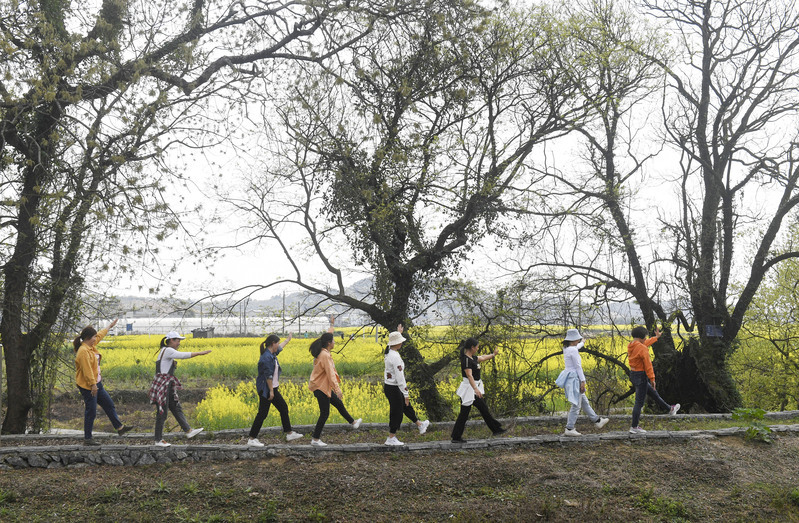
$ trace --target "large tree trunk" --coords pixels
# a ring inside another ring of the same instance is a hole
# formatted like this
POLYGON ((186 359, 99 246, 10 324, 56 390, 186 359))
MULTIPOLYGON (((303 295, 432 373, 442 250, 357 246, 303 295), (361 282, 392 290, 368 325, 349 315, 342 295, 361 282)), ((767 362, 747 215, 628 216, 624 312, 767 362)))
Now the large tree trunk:
POLYGON ((41 200, 39 188, 48 173, 43 165, 39 164, 25 170, 22 196, 16 223, 16 243, 12 254, 3 267, 4 277, 2 320, 0 318, 0 337, 5 348, 6 371, 8 391, 8 405, 6 417, 3 422, 1 433, 25 433, 28 413, 33 405, 30 393, 30 365, 32 349, 28 340, 29 334, 23 334, 22 314, 26 295, 31 276, 31 267, 38 250, 34 225, 41 200))
POLYGON ((29 387, 30 367, 30 354, 26 354, 24 346, 20 339, 7 343, 4 337, 5 363, 7 378, 7 394, 8 402, 6 414, 0 431, 4 434, 19 434, 24 433, 27 427, 28 414, 33 406, 29 387))
POLYGON ((669 403, 680 403, 686 411, 697 407, 706 412, 715 413, 729 412, 734 409, 741 406, 741 398, 727 364, 727 359, 731 347, 719 339, 710 338, 700 339, 692 337, 685 341, 682 351, 659 350, 653 363, 656 373, 658 393, 669 403))
POLYGON ((410 340, 401 347, 400 352, 407 369, 409 381, 414 385, 419 394, 419 398, 424 406, 430 421, 441 421, 454 419, 451 405, 442 397, 437 388, 435 374, 453 359, 447 357, 432 364, 425 363, 424 358, 413 342, 410 340))

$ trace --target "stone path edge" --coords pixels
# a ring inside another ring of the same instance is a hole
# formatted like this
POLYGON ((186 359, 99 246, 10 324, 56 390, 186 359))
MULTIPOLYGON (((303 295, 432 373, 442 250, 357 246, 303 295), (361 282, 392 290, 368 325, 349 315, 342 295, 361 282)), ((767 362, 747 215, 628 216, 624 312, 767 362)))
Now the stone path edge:
MULTIPOLYGON (((255 460, 278 456, 295 456, 308 458, 323 455, 368 452, 390 452, 395 453, 414 452, 467 451, 531 447, 549 445, 593 445, 616 441, 626 441, 639 444, 666 442, 672 440, 704 439, 742 435, 747 431, 743 426, 719 429, 675 431, 650 431, 644 434, 631 434, 625 431, 610 432, 572 437, 560 435, 541 435, 525 437, 506 437, 470 440, 463 444, 454 444, 448 441, 438 441, 411 443, 395 448, 376 443, 330 444, 325 447, 314 447, 310 445, 282 444, 267 445, 260 448, 253 448, 240 444, 204 444, 174 445, 167 447, 115 444, 87 447, 76 445, 38 446, 21 446, 0 448, 0 470, 78 468, 107 465, 114 466, 132 466, 209 461, 255 460)), ((799 424, 769 426, 776 433, 799 433, 799 424)))

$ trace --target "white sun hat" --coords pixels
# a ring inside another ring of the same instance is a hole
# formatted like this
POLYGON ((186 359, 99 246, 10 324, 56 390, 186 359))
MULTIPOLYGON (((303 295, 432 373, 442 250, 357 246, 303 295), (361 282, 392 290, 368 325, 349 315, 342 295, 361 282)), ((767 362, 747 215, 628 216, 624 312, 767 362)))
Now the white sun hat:
POLYGON ((388 345, 391 346, 399 345, 405 341, 407 341, 405 337, 403 337, 401 333, 396 331, 389 333, 388 341, 388 345))
POLYGON ((180 336, 177 331, 171 331, 167 333, 165 337, 168 339, 178 339, 182 340, 187 338, 180 336))
POLYGON ((575 341, 583 339, 581 335, 578 330, 579 329, 568 329, 566 335, 564 339, 564 341, 575 341))

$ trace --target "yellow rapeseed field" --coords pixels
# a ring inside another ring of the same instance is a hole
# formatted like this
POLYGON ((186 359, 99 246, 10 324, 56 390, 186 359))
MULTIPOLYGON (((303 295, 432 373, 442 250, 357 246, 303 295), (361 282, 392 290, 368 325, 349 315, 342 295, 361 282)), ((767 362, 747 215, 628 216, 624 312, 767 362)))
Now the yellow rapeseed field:
MULTIPOLYGON (((198 378, 218 385, 209 389, 204 400, 197 405, 195 417, 199 424, 213 430, 228 428, 245 428, 251 424, 257 410, 258 401, 254 385, 262 338, 220 338, 198 339, 188 338, 181 343, 180 350, 194 352, 211 349, 211 354, 178 362, 177 376, 183 380, 198 378)), ((333 356, 338 372, 343 378, 344 403, 352 415, 368 422, 383 422, 388 420, 388 403, 382 391, 382 381, 384 340, 375 341, 374 335, 351 337, 345 330, 344 340, 337 336, 333 356)), ((145 389, 152 379, 160 337, 141 335, 108 337, 102 345, 104 378, 132 383, 145 389)), ((318 406, 313 395, 307 388, 307 380, 312 369, 313 359, 308 350, 312 339, 294 338, 278 356, 283 371, 280 389, 289 406, 292 422, 298 425, 315 423, 318 413, 318 406)), ((560 354, 560 339, 538 340, 533 339, 522 343, 510 342, 499 350, 507 355, 487 364, 485 372, 509 370, 523 360, 531 362, 550 354, 560 354)), ((536 397, 548 389, 541 380, 553 380, 564 364, 560 355, 548 359, 539 371, 538 378, 521 384, 516 392, 521 397, 536 397)), ((458 401, 454 393, 461 379, 455 362, 449 376, 444 375, 438 386, 444 398, 451 401, 456 412, 458 401)), ((626 339, 616 338, 596 338, 592 343, 604 351, 619 355, 626 354, 626 339)), ((453 344, 432 343, 421 350, 429 359, 436 359, 445 350, 452 350, 453 344)), ((273 408, 264 426, 280 425, 279 416, 273 408)), ((330 423, 342 423, 343 419, 335 409, 331 409, 330 423)), ((419 416, 426 417, 420 403, 413 398, 414 391, 411 385, 412 400, 419 416)), ((587 374, 594 366, 592 359, 584 356, 583 363, 587 374)), ((562 400, 556 391, 550 400, 557 409, 562 400)))

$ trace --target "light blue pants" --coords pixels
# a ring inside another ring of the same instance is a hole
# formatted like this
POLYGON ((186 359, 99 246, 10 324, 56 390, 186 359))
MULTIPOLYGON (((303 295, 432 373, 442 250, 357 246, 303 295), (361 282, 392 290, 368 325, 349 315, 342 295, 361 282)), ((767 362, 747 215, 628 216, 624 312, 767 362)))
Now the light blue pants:
POLYGON ((572 404, 569 413, 568 413, 566 429, 574 429, 581 406, 583 411, 593 423, 600 419, 598 415, 594 412, 586 395, 583 392, 580 396, 580 404, 572 404))

